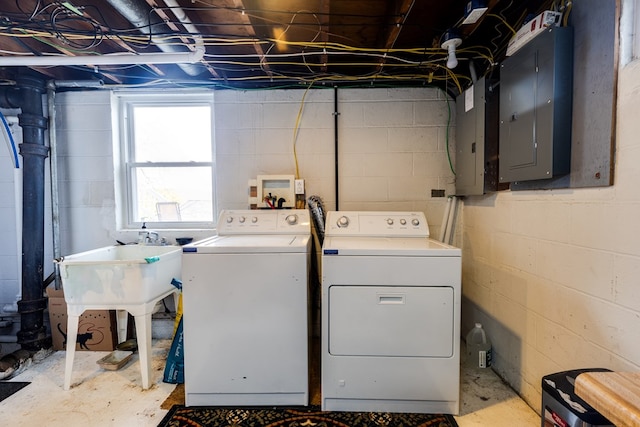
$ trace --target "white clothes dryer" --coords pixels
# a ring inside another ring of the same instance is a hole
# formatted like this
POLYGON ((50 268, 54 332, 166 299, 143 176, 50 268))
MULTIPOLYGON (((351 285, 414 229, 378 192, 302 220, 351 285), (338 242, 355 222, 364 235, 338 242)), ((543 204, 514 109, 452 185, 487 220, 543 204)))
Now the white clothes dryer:
POLYGON ((338 411, 441 413, 457 414, 459 410, 460 353, 461 250, 429 238, 429 227, 422 212, 342 212, 328 212, 322 256, 322 329, 321 360, 322 410, 338 411))
POLYGON ((221 212, 217 226, 217 236, 184 247, 182 256, 185 399, 187 406, 274 405, 307 405, 309 397, 308 308, 308 270, 311 240, 310 217, 307 210, 237 210, 221 212))

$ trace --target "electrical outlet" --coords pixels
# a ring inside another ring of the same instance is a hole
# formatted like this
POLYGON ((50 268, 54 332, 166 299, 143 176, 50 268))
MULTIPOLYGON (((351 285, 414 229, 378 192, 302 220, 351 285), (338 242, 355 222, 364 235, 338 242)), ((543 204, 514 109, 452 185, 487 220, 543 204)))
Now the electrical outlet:
POLYGON ((296 179, 294 182, 294 191, 296 195, 299 195, 304 194, 304 180, 302 179, 296 179))

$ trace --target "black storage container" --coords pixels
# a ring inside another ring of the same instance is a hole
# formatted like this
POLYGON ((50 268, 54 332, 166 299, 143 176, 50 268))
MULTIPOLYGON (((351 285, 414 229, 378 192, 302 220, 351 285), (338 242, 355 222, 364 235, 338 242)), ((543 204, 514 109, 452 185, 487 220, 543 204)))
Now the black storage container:
POLYGON ((608 369, 596 368, 591 369, 582 369, 565 371, 545 376, 542 379, 542 398, 541 427, 579 427, 602 426, 609 426, 614 427, 612 423, 576 395, 574 390, 575 378, 580 374, 586 372, 608 372, 608 369))

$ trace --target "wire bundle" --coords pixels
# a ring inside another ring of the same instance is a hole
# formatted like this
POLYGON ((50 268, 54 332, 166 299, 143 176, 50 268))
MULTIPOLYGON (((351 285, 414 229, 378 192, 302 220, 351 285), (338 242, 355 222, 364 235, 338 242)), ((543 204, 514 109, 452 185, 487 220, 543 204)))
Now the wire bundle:
MULTIPOLYGON (((204 85, 232 85, 243 82, 252 86, 282 84, 365 83, 377 83, 398 84, 421 81, 425 84, 452 85, 459 94, 472 80, 465 72, 449 70, 445 65, 447 52, 439 47, 371 48, 327 40, 340 40, 343 36, 327 33, 329 15, 307 10, 290 11, 280 10, 251 10, 225 7, 194 1, 197 6, 185 7, 184 11, 198 12, 213 9, 246 15, 254 21, 233 22, 197 23, 201 31, 210 28, 222 29, 227 25, 247 25, 253 30, 268 29, 278 25, 285 29, 277 36, 269 37, 263 36, 238 37, 208 33, 202 34, 202 43, 207 49, 203 62, 217 72, 219 76, 204 75, 187 83, 168 78, 157 68, 145 67, 146 80, 141 84, 204 85), (294 26, 300 34, 309 33, 305 40, 284 40, 294 26), (283 18, 278 22, 264 18, 264 12, 283 18), (227 53, 245 47, 245 53, 227 53)), ((14 0, 19 13, 0 12, 0 36, 35 40, 49 46, 48 51, 33 52, 44 55, 63 55, 76 52, 97 55, 102 54, 97 48, 107 40, 123 51, 135 52, 158 43, 188 46, 192 36, 179 21, 166 22, 172 8, 154 8, 150 10, 173 28, 184 29, 163 33, 147 27, 143 35, 140 28, 114 29, 98 9, 91 5, 74 6, 69 2, 38 0, 32 10, 24 10, 19 0, 14 0)), ((515 2, 511 1, 506 7, 486 17, 497 20, 491 41, 493 49, 480 45, 464 46, 456 52, 465 60, 482 60, 484 70, 496 66, 495 59, 516 26, 521 24, 527 9, 522 7, 513 12, 520 14, 515 22, 509 23, 510 9, 515 2)), ((365 27, 379 24, 384 17, 364 13, 355 15, 331 13, 331 18, 340 20, 339 24, 332 23, 331 28, 354 25, 365 27)), ((550 7, 570 9, 571 0, 549 0, 550 7)), ((115 77, 131 77, 111 72, 124 67, 101 67, 115 77)), ((391 19, 404 23, 406 16, 391 16, 391 19)), ((3 50, 1 54, 20 55, 25 53, 3 50)), ((98 67, 91 67, 90 71, 96 71, 98 67)))

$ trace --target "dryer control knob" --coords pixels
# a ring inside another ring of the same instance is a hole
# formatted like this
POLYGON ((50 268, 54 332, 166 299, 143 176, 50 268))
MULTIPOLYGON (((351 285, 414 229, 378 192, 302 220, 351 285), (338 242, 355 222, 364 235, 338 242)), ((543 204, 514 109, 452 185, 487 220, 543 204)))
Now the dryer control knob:
POLYGON ((296 224, 298 220, 298 216, 295 214, 291 214, 293 215, 287 215, 285 219, 286 223, 290 225, 294 225, 296 224))
POLYGON ((388 218, 386 222, 387 222, 388 225, 392 225, 394 224, 394 220, 392 218, 388 218))
POLYGON ((348 217, 344 216, 341 216, 337 221, 337 226, 341 228, 347 227, 349 225, 349 221, 348 217))
POLYGON ((400 219, 400 224, 402 225, 406 225, 406 221, 403 217, 403 219, 400 219))
POLYGON ((244 223, 246 219, 244 216, 242 216, 238 219, 240 223, 244 223))
POLYGON ((252 217, 251 221, 252 223, 256 223, 258 220, 258 218, 254 216, 255 217, 252 217))
POLYGON ((232 223, 233 221, 233 217, 227 217, 226 222, 228 223, 232 223))
POLYGON ((417 219, 413 219, 411 222, 413 226, 418 226, 420 223, 421 222, 417 219))

